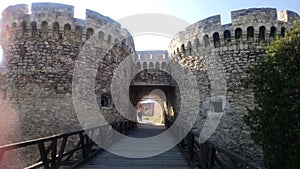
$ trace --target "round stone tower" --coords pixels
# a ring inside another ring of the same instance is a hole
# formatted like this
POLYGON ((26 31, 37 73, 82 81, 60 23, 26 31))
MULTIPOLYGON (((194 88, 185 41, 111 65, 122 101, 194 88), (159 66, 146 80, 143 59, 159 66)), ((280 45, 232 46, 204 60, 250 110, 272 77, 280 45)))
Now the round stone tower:
POLYGON ((74 6, 52 3, 33 3, 31 7, 31 13, 28 15, 28 6, 23 4, 21 5, 10 6, 3 11, 1 21, 1 34, 0 43, 3 49, 4 57, 2 62, 1 81, 1 104, 5 105, 6 109, 2 110, 0 119, 9 119, 2 123, 10 127, 1 134, 0 144, 32 139, 59 133, 71 131, 81 128, 79 124, 76 116, 72 99, 72 84, 73 74, 77 59, 80 53, 83 57, 91 57, 95 58, 105 56, 99 61, 97 74, 95 80, 95 90, 97 102, 99 106, 105 113, 107 121, 112 122, 122 120, 122 118, 117 112, 111 100, 111 92, 110 85, 114 70, 123 59, 135 51, 133 40, 129 32, 118 23, 110 18, 90 10, 86 10, 86 20, 74 18, 74 6), (94 48, 90 50, 84 50, 85 54, 81 54, 82 50, 92 46, 94 48))
POLYGON ((294 12, 285 10, 279 13, 279 18, 277 15, 277 10, 272 8, 251 8, 231 12, 231 19, 232 23, 224 25, 221 24, 220 15, 210 17, 193 24, 188 27, 174 37, 169 46, 169 52, 170 58, 177 61, 183 66, 192 70, 197 77, 201 99, 201 106, 199 114, 199 118, 195 127, 198 132, 205 128, 205 123, 209 117, 207 112, 210 108, 214 97, 224 95, 222 107, 224 114, 217 129, 210 138, 210 140, 220 145, 233 150, 245 156, 255 160, 261 160, 262 155, 261 150, 251 139, 249 130, 243 122, 243 115, 247 112, 247 108, 253 108, 254 102, 254 93, 250 90, 243 87, 242 83, 247 77, 246 70, 250 67, 257 64, 260 58, 265 55, 265 46, 262 44, 269 44, 277 36, 284 36, 286 31, 293 27, 294 21, 300 18, 298 14, 294 12))

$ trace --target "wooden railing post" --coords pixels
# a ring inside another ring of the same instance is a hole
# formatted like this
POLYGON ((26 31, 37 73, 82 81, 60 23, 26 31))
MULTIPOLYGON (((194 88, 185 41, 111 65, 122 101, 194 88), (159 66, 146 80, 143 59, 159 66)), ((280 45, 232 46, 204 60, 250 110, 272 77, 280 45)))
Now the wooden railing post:
POLYGON ((124 133, 125 135, 128 131, 128 122, 126 120, 124 123, 125 132, 124 133))
POLYGON ((0 161, 1 161, 5 151, 1 151, 0 149, 0 161))
POLYGON ((201 159, 202 168, 204 169, 208 169, 207 162, 207 147, 205 143, 201 143, 200 145, 201 159))
POLYGON ((123 134, 127 133, 126 132, 126 122, 122 122, 123 134))
POLYGON ((56 164, 56 162, 57 156, 56 158, 57 154, 57 139, 54 139, 52 142, 51 158, 52 161, 51 162, 51 168, 55 168, 56 164))
POLYGON ((38 143, 39 150, 41 157, 41 159, 43 163, 43 165, 45 169, 49 169, 49 165, 46 152, 44 144, 44 142, 39 142, 41 143, 38 143))
POLYGON ((86 145, 85 144, 83 132, 81 132, 80 135, 80 142, 82 149, 83 159, 86 159, 87 158, 86 149, 86 145))
POLYGON ((125 122, 126 126, 126 133, 124 134, 128 133, 129 129, 129 121, 127 121, 125 122))
POLYGON ((63 137, 63 140, 61 144, 58 156, 56 163, 56 168, 54 169, 59 169, 61 161, 62 161, 64 151, 65 151, 66 144, 67 142, 68 136, 64 136, 66 137, 63 137))
POLYGON ((193 159, 194 151, 193 152, 194 146, 194 136, 193 135, 189 133, 188 136, 188 151, 189 157, 188 157, 190 162, 193 163, 193 159))
POLYGON ((185 139, 187 138, 185 138, 181 140, 180 145, 181 150, 184 151, 185 139))
POLYGON ((207 157, 208 162, 207 160, 208 169, 213 169, 214 163, 215 163, 216 149, 208 144, 209 143, 206 143, 208 148, 209 148, 208 152, 207 152, 208 154, 208 159, 207 157))
POLYGON ((123 123, 121 121, 119 124, 119 132, 122 133, 123 133, 123 123))

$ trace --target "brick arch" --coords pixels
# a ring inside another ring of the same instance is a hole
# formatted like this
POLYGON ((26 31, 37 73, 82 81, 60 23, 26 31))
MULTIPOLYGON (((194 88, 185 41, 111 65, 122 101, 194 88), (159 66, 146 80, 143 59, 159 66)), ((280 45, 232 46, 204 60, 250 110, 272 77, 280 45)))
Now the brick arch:
POLYGON ((230 30, 225 30, 223 34, 224 38, 224 42, 226 43, 230 43, 231 41, 231 34, 230 30))
POLYGON ((249 26, 247 29, 247 41, 252 42, 254 41, 254 27, 253 26, 249 26))
POLYGON ((286 29, 283 25, 281 28, 281 33, 279 34, 283 37, 285 37, 286 29))
POLYGON ((68 23, 64 25, 64 37, 66 40, 70 40, 71 38, 71 25, 68 23))
POLYGON ((269 34, 270 39, 274 39, 276 35, 276 31, 277 31, 275 26, 271 26, 270 31, 270 36, 269 34))
POLYGON ((241 42, 242 40, 242 29, 240 28, 236 28, 235 31, 235 39, 237 43, 241 42))
POLYGON ((59 33, 59 23, 58 22, 54 22, 52 25, 52 35, 53 39, 58 40, 60 38, 59 33))
POLYGON ((37 33, 37 23, 34 21, 32 21, 30 25, 31 27, 31 32, 32 36, 35 36, 37 33))
POLYGON ((214 46, 215 48, 219 48, 220 46, 220 37, 218 32, 215 32, 213 35, 214 46))
POLYGON ((77 42, 81 42, 82 38, 82 27, 80 26, 76 26, 75 29, 75 41, 77 42))
POLYGON ((155 68, 156 70, 160 69, 160 63, 158 62, 155 63, 155 68))
POLYGON ((42 21, 41 24, 41 35, 43 39, 47 40, 48 38, 48 22, 46 21, 42 21))
POLYGON ((104 40, 105 38, 105 33, 103 31, 99 31, 98 33, 98 37, 100 40, 104 40))
POLYGON ((265 41, 266 27, 264 26, 260 26, 259 29, 258 42, 265 41))
POLYGON ((94 29, 92 28, 88 28, 86 34, 86 40, 88 40, 94 33, 94 29))
POLYGON ((161 66, 162 70, 166 70, 167 69, 167 65, 166 62, 162 62, 162 68, 161 66))
POLYGON ((209 36, 207 34, 203 36, 203 41, 205 49, 206 48, 210 46, 209 36))
POLYGON ((141 63, 139 62, 136 63, 136 68, 137 70, 141 70, 141 63))
POLYGON ((148 69, 147 62, 143 62, 143 69, 148 69))
POLYGON ((22 21, 20 26, 21 26, 22 37, 24 37, 27 32, 27 25, 26 21, 22 21))
POLYGON ((151 62, 149 64, 149 69, 154 69, 154 64, 155 63, 151 62))
POLYGON ((181 46, 181 51, 184 55, 185 53, 185 45, 183 43, 181 46))
POLYGON ((112 41, 112 35, 109 34, 107 40, 108 43, 111 43, 112 41))

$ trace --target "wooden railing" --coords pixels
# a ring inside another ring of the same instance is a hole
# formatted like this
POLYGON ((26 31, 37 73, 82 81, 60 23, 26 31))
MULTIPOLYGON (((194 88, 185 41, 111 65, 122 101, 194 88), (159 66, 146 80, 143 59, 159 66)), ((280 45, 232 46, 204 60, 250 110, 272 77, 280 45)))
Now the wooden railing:
MULTIPOLYGON (((1 146, 0 147, 0 163, 2 159, 4 154, 4 153, 11 150, 18 149, 30 146, 38 146, 40 154, 40 158, 33 164, 25 168, 28 169, 32 169, 42 167, 46 169, 57 169, 61 166, 74 166, 79 163, 87 159, 102 149, 95 144, 95 143, 89 136, 95 132, 108 127, 108 125, 91 128, 86 130, 82 130, 68 133, 56 135, 17 143, 1 146), (78 142, 75 146, 69 150, 66 149, 67 146, 73 146, 68 144, 71 137, 74 139, 74 136, 78 142), (75 152, 79 152, 79 157, 73 158, 75 152)), ((121 122, 112 124, 112 128, 113 128, 119 132, 125 134, 136 126, 136 122, 128 121, 121 122)))
MULTIPOLYGON (((182 141, 178 145, 179 148, 184 155, 187 160, 189 164, 192 168, 208 169, 212 169, 216 168, 221 169, 266 169, 254 163, 249 161, 240 155, 237 154, 232 151, 219 146, 212 142, 208 141, 201 143, 198 141, 199 133, 194 132, 190 131, 182 141)), ((169 127, 173 124, 173 120, 166 118, 166 126, 169 127)))

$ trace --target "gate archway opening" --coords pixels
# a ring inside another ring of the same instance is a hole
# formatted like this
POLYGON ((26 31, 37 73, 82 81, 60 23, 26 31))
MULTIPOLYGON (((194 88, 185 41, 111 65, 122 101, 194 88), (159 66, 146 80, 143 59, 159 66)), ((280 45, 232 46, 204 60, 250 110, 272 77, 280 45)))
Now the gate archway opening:
POLYGON ((136 113, 138 123, 150 123, 156 125, 165 125, 166 118, 175 118, 176 114, 178 108, 173 105, 177 104, 180 105, 176 99, 177 85, 169 74, 163 71, 159 70, 145 70, 138 73, 132 81, 129 90, 129 95, 132 105, 136 108, 137 112, 136 113), (141 110, 142 112, 142 119, 138 115, 141 110))

